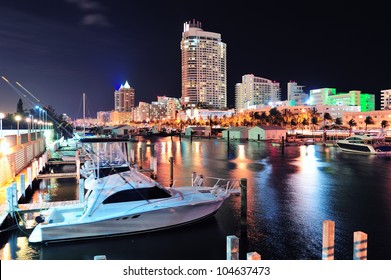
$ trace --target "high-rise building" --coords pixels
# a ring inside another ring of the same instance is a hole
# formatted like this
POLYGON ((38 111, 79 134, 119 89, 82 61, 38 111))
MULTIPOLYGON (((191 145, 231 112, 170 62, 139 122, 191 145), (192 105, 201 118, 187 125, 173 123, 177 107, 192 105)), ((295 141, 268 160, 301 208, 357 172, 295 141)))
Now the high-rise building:
POLYGON ((386 89, 388 90, 381 90, 381 110, 391 110, 391 89, 386 89))
POLYGON ((120 88, 114 92, 114 110, 120 112, 130 112, 133 107, 135 106, 135 92, 134 88, 130 87, 130 86, 127 81, 124 85, 121 84, 120 88))
POLYGON ((181 103, 184 105, 202 105, 221 109, 227 107, 227 81, 226 58, 226 44, 221 41, 221 34, 205 31, 201 27, 201 23, 197 21, 193 20, 193 22, 188 22, 184 23, 184 28, 180 45, 181 49, 182 63, 182 92, 181 103))
POLYGON ((299 85, 295 82, 291 81, 287 83, 287 100, 289 101, 290 105, 294 106, 305 105, 307 102, 308 104, 308 94, 305 93, 303 89, 305 87, 300 85, 299 85))
POLYGON ((242 77, 242 83, 237 83, 235 87, 235 101, 236 105, 235 108, 237 112, 240 112, 247 109, 254 108, 259 105, 268 105, 277 101, 281 101, 281 91, 280 86, 278 82, 273 81, 263 78, 254 76, 253 74, 248 74, 243 76, 242 77))

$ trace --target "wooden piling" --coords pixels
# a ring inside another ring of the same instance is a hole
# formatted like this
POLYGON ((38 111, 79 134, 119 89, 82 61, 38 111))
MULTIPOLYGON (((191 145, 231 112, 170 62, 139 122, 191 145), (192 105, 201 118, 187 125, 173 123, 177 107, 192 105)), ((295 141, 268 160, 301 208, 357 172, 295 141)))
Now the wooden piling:
POLYGON ((227 240, 226 238, 227 244, 227 260, 239 260, 239 239, 238 237, 234 235, 227 236, 227 240))
POLYGON ((174 159, 172 155, 169 159, 170 165, 170 187, 174 186, 173 185, 173 167, 174 159))
POLYGON ((194 183, 197 177, 197 173, 196 172, 192 172, 192 186, 194 186, 194 183))
POLYGON ((85 183, 84 179, 80 179, 79 182, 79 201, 80 203, 84 203, 85 196, 84 189, 84 183, 85 183))
POLYGON ((241 198, 241 227, 244 227, 244 229, 247 225, 247 179, 245 178, 241 178, 240 180, 241 198))
POLYGON ((134 164, 135 162, 135 156, 134 149, 132 149, 130 150, 131 160, 131 164, 134 164))
POLYGON ((353 253, 353 260, 367 260, 367 252, 368 238, 367 234, 361 231, 357 231, 355 232, 354 233, 353 253))
POLYGON ((323 232, 322 253, 322 260, 334 260, 334 256, 335 228, 335 222, 330 220, 327 220, 323 221, 323 232))
POLYGON ((27 169, 27 186, 33 187, 32 186, 32 169, 33 168, 29 167, 27 169))
POLYGON ((261 255, 259 253, 255 252, 250 252, 248 253, 247 254, 247 260, 261 260, 261 255))
POLYGON ((140 147, 139 150, 139 159, 140 169, 142 169, 143 159, 142 151, 142 147, 140 147))
POLYGON ((7 209, 11 216, 14 217, 14 211, 18 204, 17 199, 17 183, 15 182, 11 184, 11 186, 7 188, 7 209))
POLYGON ((24 198, 26 194, 25 192, 26 190, 25 181, 25 174, 20 174, 20 188, 21 194, 24 198))

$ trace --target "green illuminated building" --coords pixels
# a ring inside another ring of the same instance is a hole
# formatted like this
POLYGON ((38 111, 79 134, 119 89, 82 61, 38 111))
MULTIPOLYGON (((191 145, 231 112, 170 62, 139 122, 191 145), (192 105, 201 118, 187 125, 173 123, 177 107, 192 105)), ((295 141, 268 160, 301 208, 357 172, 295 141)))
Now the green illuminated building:
POLYGON ((310 90, 310 105, 323 105, 346 106, 361 106, 361 112, 371 111, 375 110, 375 95, 366 93, 361 93, 361 91, 355 90, 350 91, 347 93, 336 93, 336 89, 332 88, 321 88, 323 89, 310 90))

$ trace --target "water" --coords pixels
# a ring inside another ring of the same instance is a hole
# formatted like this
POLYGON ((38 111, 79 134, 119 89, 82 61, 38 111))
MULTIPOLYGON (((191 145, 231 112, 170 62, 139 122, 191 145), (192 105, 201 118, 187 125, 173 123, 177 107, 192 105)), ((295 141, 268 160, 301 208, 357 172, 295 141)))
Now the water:
MULTIPOLYGON (((247 252, 259 252, 263 259, 286 260, 321 260, 322 248, 322 221, 327 220, 335 220, 335 259, 343 260, 352 259, 353 253, 353 232, 362 231, 368 234, 368 260, 391 260, 391 176, 390 170, 391 158, 374 156, 367 156, 341 153, 336 147, 326 147, 319 145, 285 147, 283 154, 280 147, 273 147, 269 144, 253 142, 230 142, 229 147, 224 140, 184 140, 161 138, 152 143, 155 148, 144 143, 132 143, 134 149, 138 152, 141 146, 145 158, 155 155, 158 159, 158 181, 169 181, 169 157, 174 156, 174 177, 189 179, 193 171, 205 176, 230 178, 234 179, 247 178, 248 184, 248 205, 247 248, 243 242, 246 238, 241 238, 241 248, 245 248, 247 252)), ((25 233, 17 230, 8 236, 3 236, 3 246, 0 252, 1 259, 90 260, 97 255, 106 255, 109 260, 207 259, 226 259, 226 236, 233 235, 240 236, 240 196, 231 196, 213 218, 202 222, 181 228, 139 235, 46 245, 29 245, 25 233)), ((78 191, 72 178, 47 182, 33 198, 50 200, 77 199, 78 191)), ((149 168, 147 160, 144 165, 149 168)))

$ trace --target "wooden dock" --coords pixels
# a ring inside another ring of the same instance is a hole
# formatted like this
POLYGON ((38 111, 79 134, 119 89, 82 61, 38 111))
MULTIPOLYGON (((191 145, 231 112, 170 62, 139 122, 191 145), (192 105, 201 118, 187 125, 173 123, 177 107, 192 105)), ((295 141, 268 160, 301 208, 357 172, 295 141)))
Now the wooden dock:
POLYGON ((17 211, 21 213, 36 212, 58 206, 62 206, 71 205, 81 204, 79 200, 71 200, 67 201, 49 202, 42 202, 23 204, 18 204, 18 208, 17 211))
POLYGON ((43 179, 60 178, 76 178, 77 176, 77 172, 72 172, 70 173, 53 173, 43 174, 39 174, 35 177, 38 179, 43 179))

